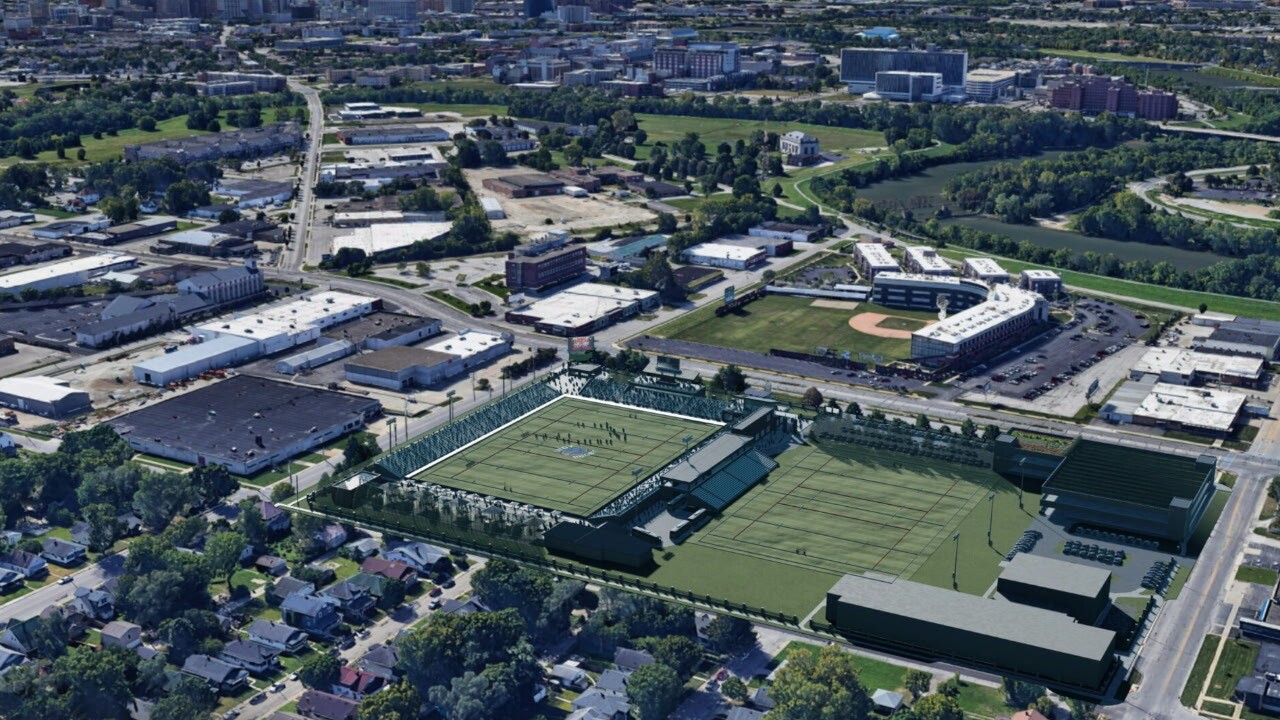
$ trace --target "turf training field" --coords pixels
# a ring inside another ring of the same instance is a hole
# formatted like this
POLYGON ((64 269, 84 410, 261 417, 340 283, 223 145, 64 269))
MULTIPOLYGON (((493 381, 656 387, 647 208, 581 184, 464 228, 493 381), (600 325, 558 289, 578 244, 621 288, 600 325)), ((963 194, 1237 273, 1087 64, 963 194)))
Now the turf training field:
POLYGON ((414 479, 584 516, 599 509, 637 482, 631 472, 642 467, 646 476, 685 452, 684 437, 693 435, 692 445, 713 433, 718 425, 580 399, 563 397, 414 475, 414 479))
POLYGON ((833 572, 871 572, 910 577, 950 536, 1000 482, 992 471, 842 443, 826 442, 791 449, 778 458, 781 466, 697 537, 694 542, 737 553, 833 572))
POLYGON ((860 303, 854 310, 825 307, 809 298, 769 295, 723 317, 707 313, 701 315, 701 321, 693 324, 682 324, 678 320, 657 330, 658 334, 667 333, 666 337, 767 354, 771 348, 801 352, 813 352, 816 344, 837 350, 880 355, 887 360, 906 359, 910 357, 910 340, 872 336, 850 328, 849 321, 855 315, 872 312, 912 321, 915 329, 938 316, 934 313, 887 308, 870 303, 860 303))

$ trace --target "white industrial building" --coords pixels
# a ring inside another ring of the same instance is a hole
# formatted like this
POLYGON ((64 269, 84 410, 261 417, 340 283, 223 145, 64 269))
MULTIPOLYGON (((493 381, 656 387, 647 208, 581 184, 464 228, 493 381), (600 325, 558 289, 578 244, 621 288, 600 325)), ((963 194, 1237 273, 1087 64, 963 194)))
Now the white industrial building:
POLYGON ((1005 270, 993 259, 982 257, 976 258, 965 258, 963 265, 963 272, 964 276, 981 280, 992 285, 1010 283, 1011 275, 1005 270))
POLYGON ((29 288, 39 291, 80 286, 109 272, 134 268, 137 264, 137 259, 131 256, 115 253, 103 253, 98 255, 75 257, 59 263, 19 271, 0 276, 0 291, 16 295, 29 288))
POLYGON ((491 219, 505 219, 506 215, 499 201, 495 198, 485 197, 480 199, 481 206, 486 214, 486 218, 491 219))
POLYGON ((335 253, 344 248, 353 248, 363 250, 367 256, 372 257, 378 254, 409 246, 418 241, 430 241, 438 239, 449 233, 452 228, 452 222, 411 222, 407 223, 380 223, 372 226, 353 228, 351 234, 335 237, 331 244, 331 252, 335 253))
POLYGON ((1203 352, 1177 347, 1156 347, 1148 350, 1130 370, 1130 378, 1138 379, 1145 375, 1155 375, 1161 383, 1191 385, 1208 381, 1241 386, 1257 386, 1265 374, 1266 361, 1259 357, 1237 356, 1203 352))
POLYGON ((293 374, 329 363, 352 354, 357 350, 352 342, 345 340, 330 340, 322 337, 320 344, 303 352, 292 355, 277 361, 275 365, 276 372, 283 374, 293 374))
POLYGON ((1024 338, 1049 319, 1048 304, 1041 295, 1008 285, 997 285, 991 289, 986 301, 950 316, 934 324, 912 333, 911 344, 912 359, 974 359, 1017 342, 1024 338))
POLYGON ((424 346, 391 346, 361 356, 346 363, 344 367, 346 377, 350 382, 400 391, 410 387, 428 387, 453 377, 470 371, 510 352, 514 336, 507 333, 497 334, 468 329, 459 333, 424 346))
POLYGON ((768 255, 767 251, 762 249, 721 243, 700 243, 681 252, 681 258, 685 263, 740 270, 745 270, 758 266, 766 261, 768 255))
POLYGON ((953 268, 938 254, 935 248, 923 246, 912 246, 905 249, 905 268, 907 272, 928 275, 948 276, 953 275, 953 268))
POLYGON ((59 418, 66 417, 90 410, 91 406, 90 395, 86 392, 72 389, 67 381, 45 376, 32 376, 30 377, 13 377, 0 379, 0 405, 20 411, 51 418, 59 418))
POLYGON ((145 384, 163 386, 190 378, 208 370, 228 367, 316 340, 326 328, 369 314, 381 303, 377 299, 336 291, 325 291, 253 313, 232 315, 196 326, 194 333, 203 342, 134 364, 134 379, 145 384))
POLYGON ((656 291, 621 287, 597 283, 582 283, 535 302, 522 304, 507 312, 505 318, 508 322, 533 326, 536 331, 560 336, 576 336, 585 335, 659 306, 660 298, 656 291))
POLYGON ((964 86, 965 92, 971 99, 982 102, 990 102, 994 101, 1009 91, 1017 83, 1018 72, 1009 70, 981 69, 975 69, 967 73, 964 86))
POLYGON ((1154 376, 1146 376, 1143 380, 1128 382, 1115 392, 1100 411, 1100 417, 1109 422, 1124 424, 1140 424, 1211 435, 1228 435, 1240 423, 1249 403, 1246 395, 1238 392, 1158 382, 1154 376))
POLYGON ((889 251, 882 243, 858 243, 854 245, 857 265, 865 281, 874 279, 876 275, 882 272, 900 272, 901 268, 889 251))

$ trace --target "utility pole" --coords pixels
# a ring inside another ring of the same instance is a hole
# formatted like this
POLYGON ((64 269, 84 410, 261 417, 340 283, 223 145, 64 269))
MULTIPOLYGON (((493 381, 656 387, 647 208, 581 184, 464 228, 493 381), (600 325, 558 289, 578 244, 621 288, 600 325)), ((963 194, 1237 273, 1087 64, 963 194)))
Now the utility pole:
POLYGON ((990 492, 988 497, 990 510, 989 517, 989 522, 987 535, 988 545, 993 546, 992 532, 993 530, 994 506, 995 492, 990 492))
POLYGON ((958 542, 960 538, 960 533, 956 532, 953 536, 954 554, 952 580, 953 578, 953 588, 958 588, 958 542))

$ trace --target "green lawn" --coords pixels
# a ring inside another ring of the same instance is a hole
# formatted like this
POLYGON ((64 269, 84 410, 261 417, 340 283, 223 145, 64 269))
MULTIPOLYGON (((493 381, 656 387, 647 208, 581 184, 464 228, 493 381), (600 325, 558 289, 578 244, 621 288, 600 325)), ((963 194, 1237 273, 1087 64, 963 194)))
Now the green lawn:
POLYGON ((1008 272, 1017 273, 1029 268, 1052 269, 1062 276, 1065 284, 1081 289, 1121 296, 1143 301, 1173 305, 1191 310, 1197 309, 1200 303, 1205 303, 1213 311, 1258 318, 1280 320, 1280 303, 1166 287, 1060 269, 1019 261, 961 248, 949 247, 938 252, 946 257, 959 260, 968 257, 995 257, 1008 272))
POLYGON ((1267 568, 1251 566, 1240 566, 1237 570, 1235 577, 1238 581, 1274 587, 1280 577, 1277 571, 1267 568))
POLYGON ((1013 710, 1006 704, 1004 692, 1000 689, 961 681, 961 689, 957 700, 966 715, 974 715, 989 718, 995 718, 999 716, 1008 717, 1013 710))
POLYGON ((1191 569, 1184 565, 1179 565, 1175 572, 1175 574, 1164 594, 1165 599, 1170 600, 1177 598, 1190 575, 1191 569))
POLYGON ((587 515, 604 505, 635 482, 634 468, 655 472, 684 451, 683 437, 690 436, 695 444, 718 428, 713 424, 648 413, 575 398, 562 398, 513 425, 475 444, 414 476, 415 480, 497 496, 565 512, 587 515))
POLYGON ((1040 54, 1053 57, 1060 57, 1068 59, 1075 59, 1088 62, 1092 61, 1115 62, 1147 63, 1189 64, 1149 56, 1137 55, 1128 55, 1119 53, 1073 50, 1051 49, 1040 49, 1040 54))
POLYGON ((637 147, 637 159, 646 159, 655 143, 664 142, 669 145, 682 139, 690 132, 697 133, 710 154, 714 155, 719 143, 726 142, 731 145, 740 139, 745 141, 757 130, 781 134, 792 131, 802 131, 818 139, 823 150, 844 154, 864 148, 886 146, 883 132, 795 123, 784 123, 733 119, 637 114, 638 125, 649 135, 645 145, 637 147))
POLYGON ((1236 685, 1240 678, 1251 675, 1260 649, 1259 644, 1242 640, 1230 639, 1223 648, 1218 663, 1213 671, 1207 695, 1219 698, 1228 699, 1232 697, 1236 685))
POLYGON ((1187 707, 1194 707, 1210 671, 1214 656, 1221 641, 1220 637, 1216 635, 1207 635, 1201 646, 1190 674, 1181 695, 1181 703, 1187 707))
POLYGON ((297 462, 290 462, 286 467, 268 469, 248 477, 234 476, 236 480, 242 483, 256 487, 265 487, 287 478, 293 473, 303 471, 310 466, 297 462))
MULTIPOLYGON (((894 691, 902 689, 905 676, 908 670, 906 667, 872 658, 852 655, 853 662, 859 671, 859 678, 864 686, 873 692, 877 689, 884 689, 894 691)), ((775 657, 771 667, 776 667, 790 656, 797 654, 806 654, 816 657, 824 646, 808 642, 792 641, 785 646, 775 657)))
POLYGON ((668 324, 657 329, 653 333, 677 339, 768 354, 771 348, 812 353, 817 344, 836 350, 879 355, 887 360, 908 358, 910 354, 910 340, 867 335, 851 328, 848 323, 854 315, 875 312, 922 324, 937 317, 932 313, 885 308, 869 303, 860 303, 856 309, 827 308, 815 306, 815 301, 809 298, 769 295, 723 317, 715 318, 714 311, 700 316, 706 321, 686 325, 668 324))

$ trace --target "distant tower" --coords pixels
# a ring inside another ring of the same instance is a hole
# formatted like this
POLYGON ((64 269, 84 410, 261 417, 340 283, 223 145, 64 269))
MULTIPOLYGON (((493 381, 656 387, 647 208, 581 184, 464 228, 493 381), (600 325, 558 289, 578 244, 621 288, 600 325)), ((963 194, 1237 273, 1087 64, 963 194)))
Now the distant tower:
POLYGON ((936 302, 939 312, 939 320, 945 320, 947 316, 947 310, 949 303, 949 297, 944 294, 939 294, 937 297, 936 302))

